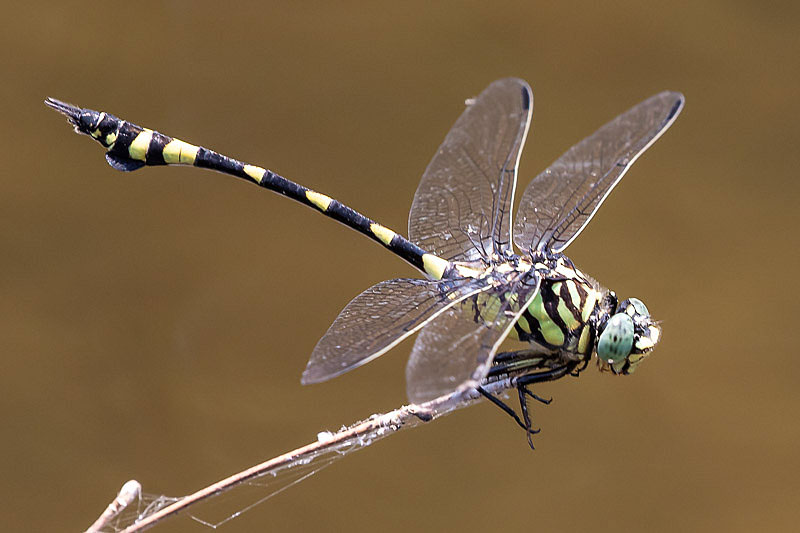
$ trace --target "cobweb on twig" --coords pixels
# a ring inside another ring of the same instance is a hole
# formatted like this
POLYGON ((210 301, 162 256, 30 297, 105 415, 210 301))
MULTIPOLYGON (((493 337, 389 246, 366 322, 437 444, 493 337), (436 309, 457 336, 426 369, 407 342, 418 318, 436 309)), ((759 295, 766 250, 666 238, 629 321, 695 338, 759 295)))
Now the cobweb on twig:
MULTIPOLYGON (((263 462, 217 482, 187 496, 175 498, 143 493, 138 482, 131 480, 125 484, 119 494, 87 531, 91 533, 108 532, 130 533, 147 529, 169 517, 192 507, 191 519, 215 529, 313 475, 351 452, 365 448, 373 443, 402 429, 414 427, 469 405, 481 397, 474 389, 467 388, 419 405, 411 404, 383 414, 378 414, 333 433, 326 431, 319 433, 316 441, 263 462), (195 505, 225 493, 227 498, 212 500, 229 504, 218 518, 203 518, 194 509, 195 505)), ((489 392, 500 392, 510 387, 510 380, 506 378, 482 386, 489 392)))

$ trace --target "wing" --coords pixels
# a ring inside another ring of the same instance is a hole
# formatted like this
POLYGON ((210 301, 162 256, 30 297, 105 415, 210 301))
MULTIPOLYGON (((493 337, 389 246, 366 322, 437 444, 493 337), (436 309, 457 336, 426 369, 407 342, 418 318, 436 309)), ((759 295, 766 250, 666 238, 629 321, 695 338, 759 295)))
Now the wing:
POLYGON ((397 279, 381 282, 368 289, 352 300, 342 311, 314 349, 301 379, 304 384, 320 382, 332 378, 375 359, 412 334, 444 310, 468 296, 489 288, 485 281, 467 278, 445 281, 433 281, 417 279, 397 279))
POLYGON ((455 123, 424 173, 414 198, 409 218, 409 239, 422 248, 448 260, 475 260, 510 248, 511 215, 518 163, 530 121, 533 101, 530 87, 523 80, 508 78, 495 81, 471 103, 455 123))
POLYGON ((538 292, 540 281, 539 275, 534 274, 520 282, 487 291, 466 299, 443 312, 424 328, 415 343, 406 370, 408 398, 415 403, 421 403, 454 391, 463 386, 474 387, 481 383, 487 375, 498 348, 520 316, 538 292))
POLYGON ((522 197, 514 229, 514 242, 522 250, 541 250, 547 248, 556 252, 563 251, 585 227, 610 192, 641 153, 649 147, 674 121, 683 107, 684 96, 675 92, 662 92, 628 110, 570 149, 530 183, 522 197))

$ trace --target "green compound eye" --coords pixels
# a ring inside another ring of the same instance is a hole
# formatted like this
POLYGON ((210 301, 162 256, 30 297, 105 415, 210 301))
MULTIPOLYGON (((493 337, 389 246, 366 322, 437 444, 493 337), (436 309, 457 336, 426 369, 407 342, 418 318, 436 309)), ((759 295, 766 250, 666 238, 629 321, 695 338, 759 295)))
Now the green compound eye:
POLYGON ((597 350, 598 356, 601 360, 612 363, 617 363, 622 361, 630 355, 633 346, 634 338, 634 328, 633 319, 628 315, 624 313, 618 313, 610 318, 604 330, 600 336, 597 350))
POLYGON ((647 306, 640 299, 636 298, 629 298, 620 304, 620 309, 624 309, 626 313, 632 316, 637 315, 644 317, 646 316, 650 316, 650 311, 647 310, 647 306))

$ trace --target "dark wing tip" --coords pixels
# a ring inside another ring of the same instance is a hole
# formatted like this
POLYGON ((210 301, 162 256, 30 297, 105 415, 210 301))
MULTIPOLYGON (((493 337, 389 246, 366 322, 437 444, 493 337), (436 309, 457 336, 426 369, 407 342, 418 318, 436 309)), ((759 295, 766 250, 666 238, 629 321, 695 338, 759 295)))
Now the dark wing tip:
POLYGON ((685 102, 685 98, 683 94, 679 92, 672 92, 668 93, 675 99, 673 106, 670 111, 667 119, 670 120, 677 116, 683 108, 685 102))
POLYGON ((670 106, 669 110, 666 115, 664 121, 667 122, 674 120, 684 107, 685 99, 684 95, 682 93, 674 91, 664 91, 653 97, 653 100, 657 98, 670 106))
POLYGON ((522 107, 524 111, 528 111, 531 107, 531 92, 530 87, 525 84, 522 89, 522 107))
POLYGON ((531 87, 524 79, 513 77, 498 79, 488 87, 501 87, 506 90, 516 90, 521 96, 521 100, 520 104, 522 112, 529 112, 533 106, 533 93, 531 87))

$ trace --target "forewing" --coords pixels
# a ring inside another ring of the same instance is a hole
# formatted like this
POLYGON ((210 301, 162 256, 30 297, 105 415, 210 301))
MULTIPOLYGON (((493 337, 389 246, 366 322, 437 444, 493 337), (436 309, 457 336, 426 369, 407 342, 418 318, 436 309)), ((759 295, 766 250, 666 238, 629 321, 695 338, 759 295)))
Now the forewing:
POLYGON ((549 249, 556 252, 563 251, 582 230, 610 192, 641 153, 649 147, 673 122, 682 109, 684 101, 683 95, 675 92, 662 92, 631 108, 570 149, 530 183, 522 197, 514 229, 514 242, 522 250, 549 249))
POLYGON ((344 308, 314 349, 301 379, 304 384, 324 381, 364 364, 381 355, 453 304, 470 295, 486 289, 485 282, 470 277, 445 281, 433 281, 417 279, 393 279, 376 284, 357 296, 344 308))
POLYGON ((494 82, 469 104, 450 131, 425 171, 415 195, 409 218, 409 239, 425 250, 447 259, 469 261, 510 248, 511 217, 518 162, 530 121, 533 101, 530 87, 523 80, 508 78, 494 82))
POLYGON ((497 287, 465 299, 461 303, 449 308, 427 324, 416 340, 406 370, 408 398, 415 403, 421 403, 454 391, 462 386, 473 387, 481 383, 486 377, 498 348, 531 300, 535 297, 539 287, 539 276, 534 274, 523 281, 509 285, 497 287))

